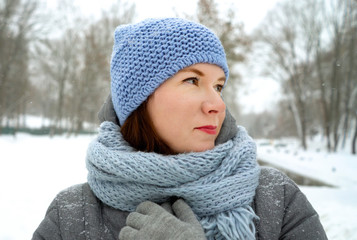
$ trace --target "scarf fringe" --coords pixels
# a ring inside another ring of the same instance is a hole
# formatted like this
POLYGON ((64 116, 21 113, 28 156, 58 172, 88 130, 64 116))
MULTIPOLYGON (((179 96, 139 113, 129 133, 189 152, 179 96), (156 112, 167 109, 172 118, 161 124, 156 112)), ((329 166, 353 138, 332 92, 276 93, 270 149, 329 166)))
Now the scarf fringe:
POLYGON ((255 229, 254 220, 258 220, 259 218, 255 213, 253 209, 249 206, 242 206, 230 211, 222 212, 218 214, 206 217, 201 218, 200 222, 205 230, 207 239, 210 240, 251 240, 255 239, 255 229))

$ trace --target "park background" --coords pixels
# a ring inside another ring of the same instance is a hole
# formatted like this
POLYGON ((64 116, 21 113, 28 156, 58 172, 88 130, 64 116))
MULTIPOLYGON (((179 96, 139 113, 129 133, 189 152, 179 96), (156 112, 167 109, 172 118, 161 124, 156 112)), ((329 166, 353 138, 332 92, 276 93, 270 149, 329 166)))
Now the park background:
POLYGON ((230 69, 230 80, 224 91, 224 99, 239 125, 243 125, 257 141, 259 163, 278 168, 295 178, 319 214, 330 239, 357 239, 357 190, 356 183, 357 157, 356 153, 357 121, 357 0, 325 0, 217 1, 211 0, 137 1, 88 1, 0 0, 0 190, 0 240, 29 239, 43 217, 48 205, 59 191, 71 185, 86 181, 85 156, 87 146, 95 136, 98 126, 97 112, 109 93, 110 81, 109 67, 115 27, 121 24, 134 23, 149 17, 182 17, 200 22, 213 30, 220 38, 225 48, 230 69))

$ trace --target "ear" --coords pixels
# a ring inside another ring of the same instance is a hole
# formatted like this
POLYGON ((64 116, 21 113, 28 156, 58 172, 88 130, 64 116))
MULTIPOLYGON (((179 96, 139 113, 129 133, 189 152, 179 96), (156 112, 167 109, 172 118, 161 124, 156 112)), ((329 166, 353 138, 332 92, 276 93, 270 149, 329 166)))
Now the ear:
POLYGON ((113 106, 111 94, 109 94, 109 95, 104 103, 98 113, 98 117, 101 123, 105 121, 109 121, 114 123, 119 126, 120 126, 120 124, 117 116, 113 106))

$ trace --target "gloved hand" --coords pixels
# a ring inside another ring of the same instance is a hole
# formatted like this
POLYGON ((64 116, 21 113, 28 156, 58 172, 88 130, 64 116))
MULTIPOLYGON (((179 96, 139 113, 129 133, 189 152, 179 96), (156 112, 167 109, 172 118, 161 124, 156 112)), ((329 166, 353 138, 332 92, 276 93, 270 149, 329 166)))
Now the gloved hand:
POLYGON ((142 203, 137 207, 136 211, 129 214, 126 221, 127 226, 126 226, 120 231, 119 240, 205 240, 206 238, 202 227, 190 207, 181 199, 178 199, 172 206, 173 212, 176 216, 170 213, 162 207, 152 202, 147 201, 142 203))

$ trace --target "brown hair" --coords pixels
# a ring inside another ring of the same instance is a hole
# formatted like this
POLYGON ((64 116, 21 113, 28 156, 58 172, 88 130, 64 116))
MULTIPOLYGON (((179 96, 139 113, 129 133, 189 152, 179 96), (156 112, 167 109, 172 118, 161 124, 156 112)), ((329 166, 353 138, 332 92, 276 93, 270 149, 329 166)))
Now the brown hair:
POLYGON ((121 128, 121 132, 125 140, 133 147, 140 151, 150 152, 154 152, 166 155, 175 154, 165 142, 160 138, 156 132, 151 119, 148 113, 147 108, 147 101, 145 101, 128 117, 121 128))

